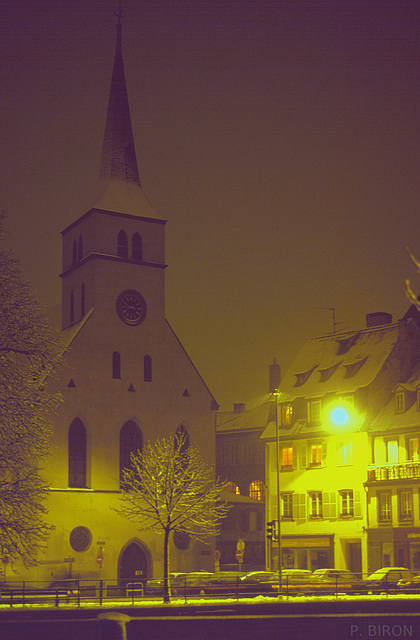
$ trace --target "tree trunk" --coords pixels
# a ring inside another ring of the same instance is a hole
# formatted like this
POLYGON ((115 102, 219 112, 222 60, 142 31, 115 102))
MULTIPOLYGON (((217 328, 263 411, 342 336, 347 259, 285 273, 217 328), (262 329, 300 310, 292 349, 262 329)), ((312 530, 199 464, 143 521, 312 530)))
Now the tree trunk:
POLYGON ((170 601, 169 582, 168 578, 169 570, 169 536, 170 532, 169 528, 166 527, 164 537, 164 552, 163 575, 163 601, 168 604, 170 601))

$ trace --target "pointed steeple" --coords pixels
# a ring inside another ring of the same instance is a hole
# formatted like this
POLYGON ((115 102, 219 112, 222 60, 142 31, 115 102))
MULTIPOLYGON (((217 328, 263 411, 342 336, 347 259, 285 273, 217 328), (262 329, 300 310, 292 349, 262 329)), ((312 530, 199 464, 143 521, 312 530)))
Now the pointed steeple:
POLYGON ((100 174, 101 178, 106 180, 114 178, 139 185, 140 183, 131 122, 122 55, 121 36, 122 27, 119 13, 118 17, 116 47, 109 99, 107 117, 102 152, 100 174))
POLYGON ((132 129, 122 54, 121 21, 121 9, 118 14, 116 45, 114 61, 101 159, 100 173, 99 196, 95 197, 94 207, 105 210, 151 218, 160 218, 152 207, 141 188, 132 129))

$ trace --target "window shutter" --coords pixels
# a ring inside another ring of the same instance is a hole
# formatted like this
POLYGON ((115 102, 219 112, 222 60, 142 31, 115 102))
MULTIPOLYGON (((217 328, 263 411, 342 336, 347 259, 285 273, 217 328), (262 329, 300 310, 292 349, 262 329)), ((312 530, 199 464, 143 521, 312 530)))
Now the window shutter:
POLYGON ((299 517, 299 494, 293 492, 292 497, 292 501, 293 509, 292 516, 294 520, 298 519, 299 517))
POLYGON ((301 444, 300 453, 300 468, 302 469, 306 469, 307 465, 307 448, 306 444, 302 445, 301 444))
POLYGON ((338 446, 338 465, 344 465, 344 446, 345 446, 343 442, 340 442, 338 446))
POLYGON ((322 517, 325 518, 330 518, 330 512, 329 493, 327 492, 322 492, 322 517))
POLYGON ((326 464, 327 450, 327 444, 328 443, 324 442, 322 444, 322 465, 324 465, 326 464))
POLYGON ((292 468, 295 469, 297 468, 297 447, 293 447, 292 458, 292 468))
POLYGON ((330 492, 329 496, 330 504, 330 518, 332 519, 337 517, 337 505, 336 492, 330 492))
POLYGON ((354 511, 354 515, 355 517, 360 516, 362 515, 361 500, 361 492, 359 491, 354 491, 353 495, 354 503, 353 501, 354 511))
POLYGON ((306 495, 307 494, 303 493, 302 494, 298 494, 299 498, 299 500, 298 515, 299 519, 306 519, 306 495))

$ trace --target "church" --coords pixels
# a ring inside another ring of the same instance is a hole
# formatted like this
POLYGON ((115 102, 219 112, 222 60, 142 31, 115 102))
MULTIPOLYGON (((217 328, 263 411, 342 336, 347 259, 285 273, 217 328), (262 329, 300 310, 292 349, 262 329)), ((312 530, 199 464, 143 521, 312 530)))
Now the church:
MULTIPOLYGON (((50 392, 60 392, 64 399, 56 417, 51 455, 43 472, 50 489, 47 520, 54 528, 38 565, 29 570, 18 569, 17 579, 52 581, 68 577, 124 583, 162 576, 163 570, 163 536, 137 529, 113 510, 119 503, 121 470, 129 465, 130 454, 158 436, 170 437, 182 432, 208 463, 215 465, 215 418, 218 405, 165 317, 165 221, 155 212, 141 188, 134 144, 124 71, 121 42, 121 22, 118 18, 116 46, 101 161, 99 187, 94 206, 74 220, 62 233, 62 273, 61 335, 66 348, 64 367, 50 384, 50 392)), ((198 542, 178 533, 170 543, 170 571, 214 570, 214 541, 198 542)))

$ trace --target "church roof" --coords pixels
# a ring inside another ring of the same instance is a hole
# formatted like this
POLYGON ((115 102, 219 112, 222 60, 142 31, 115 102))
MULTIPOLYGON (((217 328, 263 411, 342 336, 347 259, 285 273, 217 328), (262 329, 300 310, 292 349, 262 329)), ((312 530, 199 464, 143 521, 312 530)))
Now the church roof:
POLYGON ((148 218, 160 218, 151 205, 141 188, 132 128, 122 53, 121 23, 119 19, 117 26, 116 45, 104 137, 102 150, 98 190, 92 206, 97 209, 116 212, 148 218))

